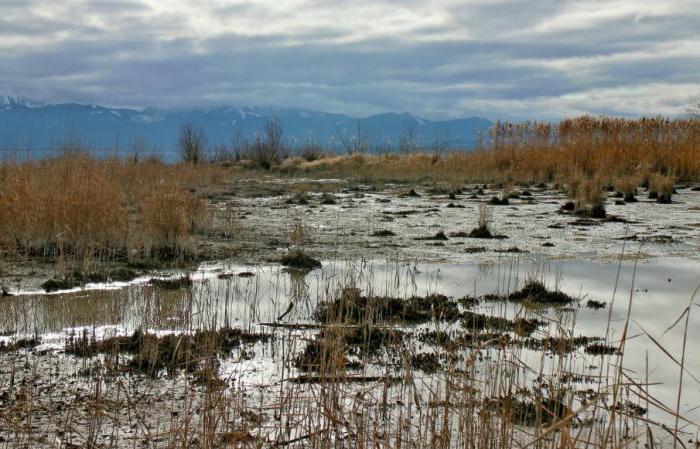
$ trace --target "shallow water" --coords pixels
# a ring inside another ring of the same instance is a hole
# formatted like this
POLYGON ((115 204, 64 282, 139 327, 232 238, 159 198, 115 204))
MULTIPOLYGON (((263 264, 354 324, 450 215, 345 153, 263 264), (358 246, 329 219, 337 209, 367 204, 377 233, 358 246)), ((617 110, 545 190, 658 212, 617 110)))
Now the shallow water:
MULTIPOLYGON (((521 287, 527 279, 540 279, 551 289, 557 288, 581 300, 581 306, 573 309, 544 309, 531 312, 554 319, 576 335, 605 336, 609 329, 609 342, 616 346, 624 328, 630 303, 630 318, 623 362, 630 377, 655 383, 649 392, 674 409, 680 368, 659 346, 680 361, 685 321, 668 330, 683 313, 700 281, 700 260, 672 258, 622 262, 560 261, 514 257, 495 263, 416 264, 388 261, 326 262, 323 268, 304 275, 288 272, 277 266, 243 266, 223 264, 205 265, 191 275, 195 282, 190 290, 161 290, 148 285, 144 279, 118 289, 85 290, 55 295, 26 295, 0 299, 0 330, 5 334, 43 334, 43 349, 60 348, 67 337, 85 327, 92 329, 97 336, 128 333, 140 327, 161 331, 184 331, 228 325, 258 330, 260 322, 273 322, 294 303, 284 320, 288 323, 310 323, 312 313, 319 301, 334 299, 343 287, 356 286, 368 294, 408 297, 438 292, 453 297, 511 292, 521 287), (611 309, 594 310, 584 307, 589 298, 613 304, 611 309), (253 277, 237 277, 240 272, 253 272, 253 277), (223 274, 233 274, 229 279, 218 279, 223 274)), ((700 402, 700 354, 696 349, 700 343, 700 326, 696 317, 700 310, 692 306, 685 360, 686 372, 680 409, 697 422, 700 416, 696 408, 700 402)), ((258 383, 279 379, 273 360, 262 356, 246 364, 249 382, 258 383)), ((570 361, 573 371, 597 375, 604 361, 602 357, 586 356, 581 352, 573 354, 570 361)), ((479 311, 499 316, 511 316, 522 313, 520 305, 500 302, 480 304, 479 311)), ((530 354, 534 365, 541 357, 530 354)), ((664 416, 650 416, 663 421, 664 416)), ((556 330, 550 324, 548 332, 556 330)))

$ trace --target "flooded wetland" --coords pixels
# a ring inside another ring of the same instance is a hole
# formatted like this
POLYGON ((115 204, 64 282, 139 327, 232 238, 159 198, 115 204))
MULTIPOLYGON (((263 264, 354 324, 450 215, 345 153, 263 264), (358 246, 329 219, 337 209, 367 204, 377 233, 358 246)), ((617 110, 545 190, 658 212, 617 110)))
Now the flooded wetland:
POLYGON ((209 256, 181 267, 135 267, 131 276, 46 284, 47 279, 67 281, 48 268, 28 270, 26 263, 5 264, 2 274, 3 288, 0 309, 0 447, 182 447, 271 447, 508 447, 553 444, 599 447, 611 442, 636 447, 697 446, 700 415, 700 364, 696 296, 700 280, 700 190, 691 185, 677 187, 671 204, 662 204, 639 193, 639 201, 616 201, 611 191, 604 218, 567 212, 567 195, 552 185, 521 186, 506 193, 502 186, 470 184, 448 189, 440 185, 364 184, 332 179, 302 179, 268 176, 238 181, 206 194, 206 207, 218 214, 231 210, 235 239, 219 232, 199 237, 196 246, 209 256))
POLYGON ((441 0, 437 1, 337 0, 0 0, 0 449, 700 449, 700 0, 441 0))

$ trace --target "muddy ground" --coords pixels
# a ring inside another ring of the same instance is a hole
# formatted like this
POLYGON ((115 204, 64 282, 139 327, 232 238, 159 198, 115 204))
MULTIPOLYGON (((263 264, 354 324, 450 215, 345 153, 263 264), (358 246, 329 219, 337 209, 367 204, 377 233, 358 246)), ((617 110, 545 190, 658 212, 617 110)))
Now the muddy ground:
MULTIPOLYGON (((218 232, 200 233, 192 238, 196 257, 180 268, 193 268, 203 261, 227 261, 239 267, 278 263, 291 247, 302 247, 304 252, 322 261, 371 259, 439 263, 495 263, 515 257, 550 259, 615 260, 623 253, 648 259, 667 257, 700 259, 700 193, 689 186, 680 186, 672 204, 657 204, 640 189, 637 202, 622 203, 610 193, 606 219, 582 218, 559 210, 568 198, 553 186, 522 186, 512 191, 507 205, 493 205, 490 228, 493 238, 476 238, 469 235, 477 225, 479 207, 504 194, 497 186, 469 185, 448 188, 432 185, 356 185, 337 180, 307 180, 260 177, 200 191, 215 215, 234 217, 227 234, 218 232)), ((213 438, 210 446, 278 444, 303 447, 304 440, 295 441, 302 433, 277 415, 272 404, 269 409, 250 405, 270 400, 272 392, 282 391, 281 379, 291 374, 278 369, 272 371, 262 362, 260 351, 268 351, 266 358, 280 357, 270 347, 239 351, 222 366, 221 374, 199 383, 197 375, 153 376, 116 370, 105 357, 80 358, 66 354, 61 346, 41 346, 0 352, 0 411, 0 447, 168 447, 169 443, 188 441, 192 448, 206 445, 182 425, 187 415, 192 426, 202 428, 208 419, 229 420, 213 438), (242 405, 225 410, 220 406, 223 396, 242 405)), ((7 293, 39 290, 43 282, 62 273, 67 267, 17 260, 0 262, 0 284, 7 293)), ((414 354, 409 362, 423 374, 440 369, 447 360, 427 351, 414 354)), ((316 337, 305 330, 281 328, 274 331, 303 343, 293 349, 298 353, 316 337)), ((433 346, 444 344, 444 335, 427 328, 421 336, 433 346)), ((315 404, 314 387, 295 392, 305 398, 301 403, 315 404)), ((546 345, 541 335, 530 343, 540 352, 546 345)), ((494 334, 492 345, 506 347, 511 343, 494 334)), ((604 302, 599 315, 603 321, 607 313, 604 302)), ((115 264, 105 268, 112 271, 123 267, 115 264)), ((472 314, 469 323, 481 322, 472 314)), ((157 267, 138 272, 158 272, 157 267)), ((289 353, 287 365, 294 365, 289 353)))
MULTIPOLYGON (((644 258, 666 256, 700 258, 700 192, 692 186, 679 186, 671 204, 658 204, 641 188, 635 202, 624 203, 610 191, 606 207, 607 219, 582 218, 559 210, 567 201, 566 195, 554 186, 521 186, 509 192, 508 205, 492 205, 491 229, 495 239, 469 238, 469 232, 477 226, 479 204, 491 204, 494 198, 504 197, 504 190, 495 185, 442 186, 433 184, 403 185, 392 184, 366 185, 331 179, 322 180, 269 177, 242 178, 225 185, 203 189, 197 193, 206 200, 215 217, 226 217, 226 231, 201 232, 192 237, 193 259, 176 264, 177 268, 194 267, 202 261, 223 260, 252 265, 279 261, 292 245, 301 245, 307 253, 321 260, 371 258, 430 262, 497 261, 510 254, 519 253, 550 259, 571 258, 591 260, 619 258, 625 241, 627 250, 644 258), (302 226, 301 236, 292 242, 291 232, 295 222, 302 226)), ((61 276, 75 268, 68 264, 47 264, 35 259, 0 261, 0 285, 5 291, 36 290, 48 279, 61 276)), ((108 264, 101 269, 106 273, 124 268, 118 264, 108 264)), ((137 274, 165 268, 157 265, 149 268, 136 267, 137 274)))

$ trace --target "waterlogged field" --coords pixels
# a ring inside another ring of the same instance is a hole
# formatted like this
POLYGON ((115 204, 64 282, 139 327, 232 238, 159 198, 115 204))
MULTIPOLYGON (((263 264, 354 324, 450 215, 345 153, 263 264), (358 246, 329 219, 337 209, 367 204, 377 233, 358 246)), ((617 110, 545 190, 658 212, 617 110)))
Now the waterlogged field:
POLYGON ((236 211, 236 238, 211 237, 198 243, 220 259, 182 270, 141 271, 136 278, 121 282, 83 283, 47 293, 40 288, 42 277, 4 275, 5 288, 0 307, 0 447, 530 447, 696 447, 700 420, 700 358, 694 349, 700 342, 694 302, 700 279, 700 191, 679 186, 671 204, 659 204, 638 194, 638 202, 607 201, 607 218, 582 217, 560 210, 566 195, 545 186, 510 191, 508 204, 483 206, 504 195, 501 189, 473 185, 457 189, 350 186, 335 180, 294 182, 271 179, 246 181, 207 198, 210 209, 236 211), (290 269, 279 262, 292 247, 321 261, 320 268, 308 263, 290 269), (480 217, 488 221, 489 236, 477 232, 480 217))

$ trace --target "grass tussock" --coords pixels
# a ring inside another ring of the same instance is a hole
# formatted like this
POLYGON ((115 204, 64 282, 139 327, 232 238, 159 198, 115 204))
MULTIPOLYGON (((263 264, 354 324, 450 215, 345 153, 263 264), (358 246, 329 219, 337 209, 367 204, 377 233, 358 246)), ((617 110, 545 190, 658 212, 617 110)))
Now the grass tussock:
POLYGON ((665 176, 661 174, 656 174, 649 180, 649 198, 656 199, 657 202, 667 204, 672 202, 672 196, 674 192, 674 179, 668 176, 665 176))
POLYGON ((184 257, 189 251, 189 236, 207 222, 204 203, 190 190, 199 183, 214 183, 218 166, 169 166, 153 161, 138 162, 118 160, 98 160, 84 154, 72 154, 50 159, 24 162, 7 162, 0 165, 0 253, 5 257, 38 257, 50 260, 106 261, 111 260, 141 261, 149 259, 172 259, 184 257))
POLYGON ((243 344, 270 340, 271 334, 253 333, 233 328, 225 327, 218 330, 201 330, 192 335, 180 334, 170 334, 159 336, 139 330, 128 336, 119 336, 98 340, 86 330, 79 336, 72 336, 65 344, 66 353, 82 357, 90 357, 100 353, 114 354, 129 353, 134 356, 127 365, 130 369, 156 376, 165 369, 170 375, 181 369, 192 372, 201 367, 204 361, 217 365, 216 355, 226 355, 243 344))
POLYGON ((641 183, 638 177, 632 176, 625 176, 621 177, 615 181, 615 185, 617 196, 622 198, 626 202, 636 202, 637 189, 641 183))
POLYGON ((574 212, 578 215, 586 217, 599 218, 606 218, 605 203, 605 197, 601 183, 597 180, 585 180, 581 181, 575 180, 570 184, 570 196, 574 196, 575 202, 575 207, 574 212))

